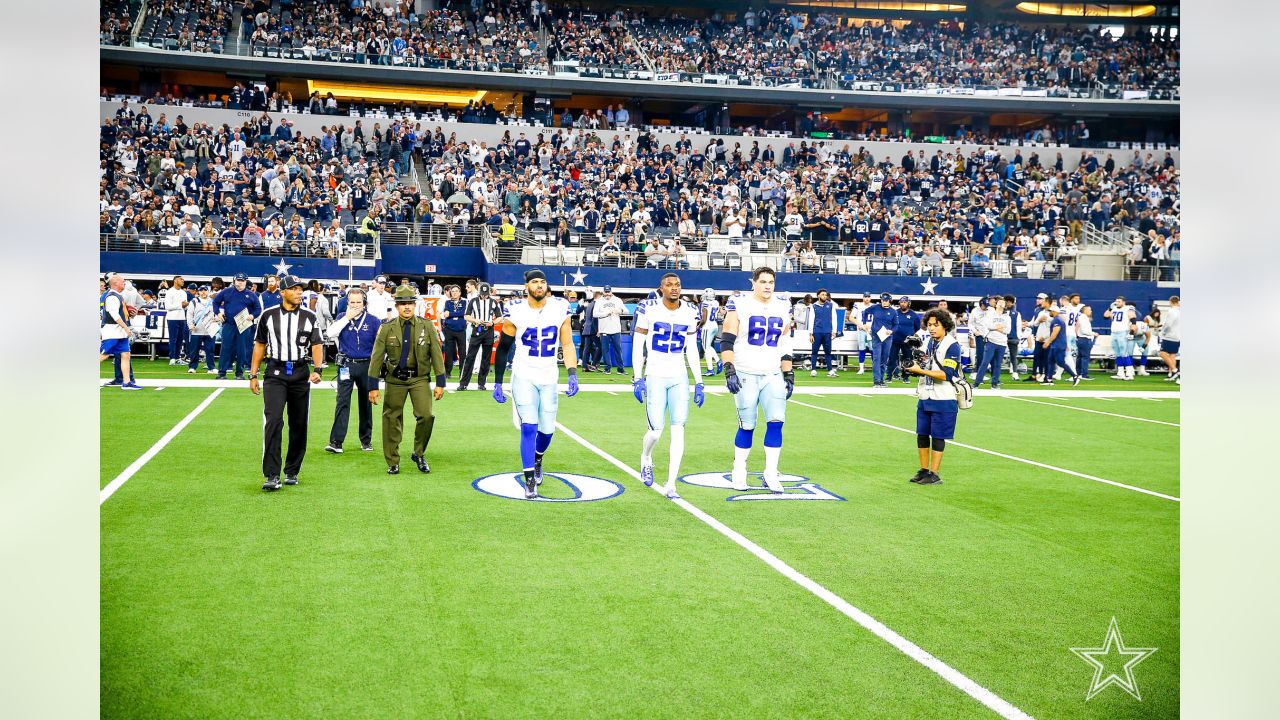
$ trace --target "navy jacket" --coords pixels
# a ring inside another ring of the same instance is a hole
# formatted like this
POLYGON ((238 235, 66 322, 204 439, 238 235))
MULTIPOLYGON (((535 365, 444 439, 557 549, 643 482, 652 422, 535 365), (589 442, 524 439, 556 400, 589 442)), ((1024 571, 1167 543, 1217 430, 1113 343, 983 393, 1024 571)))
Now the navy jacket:
POLYGON ((242 291, 238 291, 232 286, 227 286, 215 296, 212 305, 213 313, 224 313, 227 321, 231 322, 234 317, 239 314, 241 310, 247 308, 251 316, 255 318, 260 315, 261 309, 257 294, 247 288, 242 291))
POLYGON ((920 322, 919 315, 912 311, 902 312, 896 309, 894 320, 894 339, 899 341, 919 331, 920 327, 920 322))

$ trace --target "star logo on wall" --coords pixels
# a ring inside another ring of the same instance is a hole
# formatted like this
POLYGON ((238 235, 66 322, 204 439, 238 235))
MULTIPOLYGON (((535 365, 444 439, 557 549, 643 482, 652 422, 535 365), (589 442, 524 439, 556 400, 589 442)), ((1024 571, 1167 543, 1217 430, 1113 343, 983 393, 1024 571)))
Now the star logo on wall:
POLYGON ((1141 702, 1141 696, 1132 669, 1155 652, 1157 648, 1138 648, 1125 646, 1119 630, 1117 620, 1112 616, 1103 646, 1099 648, 1070 648, 1071 651, 1094 668, 1094 674, 1086 698, 1087 702, 1111 685, 1115 685, 1141 702))
POLYGON ((923 290, 923 294, 935 294, 935 289, 938 284, 933 282, 931 277, 928 277, 924 283, 921 283, 923 290))
POLYGON ((283 259, 278 263, 272 267, 277 271, 276 274, 282 276, 288 274, 288 270, 293 266, 285 263, 283 259))
POLYGON ((570 276, 573 280, 572 284, 577 285, 585 285, 585 279, 588 275, 582 272, 580 266, 575 273, 571 273, 570 276))

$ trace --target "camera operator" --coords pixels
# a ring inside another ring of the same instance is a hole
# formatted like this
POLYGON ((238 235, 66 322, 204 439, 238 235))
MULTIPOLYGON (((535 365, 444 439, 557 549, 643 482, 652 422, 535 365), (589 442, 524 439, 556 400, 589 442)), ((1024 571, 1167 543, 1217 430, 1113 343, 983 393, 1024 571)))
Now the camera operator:
POLYGON ((941 463, 946 440, 953 438, 959 409, 956 387, 951 383, 961 372, 961 348, 949 333, 954 329, 954 321, 949 312, 936 308, 924 313, 924 325, 931 339, 921 351, 919 338, 910 338, 916 342, 904 342, 904 349, 910 352, 910 365, 905 357, 902 362, 904 372, 919 375, 916 429, 920 468, 911 481, 925 486, 943 482, 937 472, 941 463))

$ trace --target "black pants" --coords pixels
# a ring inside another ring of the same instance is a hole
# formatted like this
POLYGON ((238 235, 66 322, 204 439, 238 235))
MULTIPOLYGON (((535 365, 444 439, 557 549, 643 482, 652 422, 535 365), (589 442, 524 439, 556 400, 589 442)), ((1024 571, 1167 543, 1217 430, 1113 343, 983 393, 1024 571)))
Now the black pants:
POLYGON ((466 330, 452 330, 446 327, 443 330, 444 341, 442 349, 444 360, 446 377, 450 376, 453 366, 460 363, 467 355, 466 330))
POLYGON ((476 332, 470 340, 465 363, 462 369, 459 382, 461 387, 467 387, 470 381, 477 354, 480 356, 479 385, 485 385, 490 367, 490 356, 494 337, 493 329, 486 327, 476 332))
POLYGON ((594 334, 581 334, 581 340, 580 363, 586 366, 594 367, 599 364, 601 354, 600 349, 599 335, 594 334))
POLYGON ((273 363, 267 365, 263 382, 264 412, 264 445, 262 467, 264 477, 272 477, 281 474, 281 447, 286 409, 288 414, 289 436, 289 445, 284 467, 284 475, 295 475, 299 473, 306 453, 310 384, 308 380, 311 366, 307 363, 294 363, 293 374, 286 374, 283 363, 278 367, 273 363))
POLYGON ((1007 357, 1009 360, 1011 373, 1016 374, 1019 360, 1018 355, 1018 341, 1015 337, 1016 333, 1012 333, 1007 343, 1008 352, 1007 357))
POLYGON ((342 367, 338 369, 337 396, 334 419, 329 441, 332 446, 341 448, 345 439, 349 425, 350 398, 352 389, 356 390, 358 411, 358 437, 362 446, 372 445, 372 406, 367 396, 373 388, 368 375, 369 359, 364 360, 345 360, 348 377, 343 379, 342 367))
POLYGON ((891 339, 887 371, 885 377, 886 381, 891 380, 898 376, 907 377, 906 373, 902 371, 899 363, 906 337, 893 336, 891 339))

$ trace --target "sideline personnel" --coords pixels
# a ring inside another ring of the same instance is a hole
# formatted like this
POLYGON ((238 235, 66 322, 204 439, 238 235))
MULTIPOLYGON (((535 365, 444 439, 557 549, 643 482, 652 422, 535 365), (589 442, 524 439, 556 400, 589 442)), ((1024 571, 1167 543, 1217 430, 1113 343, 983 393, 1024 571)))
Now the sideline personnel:
POLYGON ((343 444, 348 430, 351 392, 355 386, 359 417, 358 436, 363 451, 372 451, 372 407, 369 400, 369 392, 378 386, 369 377, 369 365, 373 347, 381 322, 368 312, 365 304, 366 296, 363 290, 353 289, 347 293, 347 304, 344 314, 327 329, 325 335, 328 340, 338 340, 338 353, 336 363, 338 367, 337 396, 334 418, 326 451, 337 454, 343 453, 343 444))
MULTIPOLYGON (((432 410, 432 400, 441 400, 444 394, 444 365, 440 342, 433 324, 427 318, 414 316, 414 306, 419 296, 410 287, 400 287, 395 294, 396 318, 383 324, 379 330, 372 349, 370 366, 378 370, 378 377, 386 378, 387 394, 383 412, 382 442, 389 474, 399 474, 399 448, 402 436, 403 412, 406 396, 411 397, 416 421, 412 459, 422 473, 430 473, 430 468, 425 459, 425 451, 431 436, 435 419, 432 410), (435 378, 436 385, 433 393, 428 390, 428 379, 432 374, 435 378)), ((369 401, 376 405, 381 398, 377 378, 371 378, 374 388, 367 393, 369 401)))
POLYGON ((249 364, 250 346, 255 335, 251 325, 246 325, 243 331, 238 329, 235 319, 243 310, 251 318, 257 318, 262 311, 257 295, 247 287, 247 276, 243 273, 238 273, 234 278, 232 287, 223 288, 214 298, 212 308, 218 322, 222 323, 217 379, 226 379, 227 371, 235 360, 235 377, 240 380, 244 379, 245 366, 249 364))
POLYGON ((289 447, 284 466, 284 484, 296 485, 306 451, 310 385, 320 383, 323 360, 323 344, 314 313, 301 306, 303 283, 297 276, 287 275, 281 278, 281 304, 264 311, 258 323, 250 367, 250 389, 255 395, 264 394, 264 435, 262 467, 266 480, 262 487, 268 491, 280 490, 281 450, 284 413, 288 411, 289 447), (265 379, 261 388, 258 381, 260 365, 267 356, 265 379), (316 367, 308 373, 308 363, 316 367))

